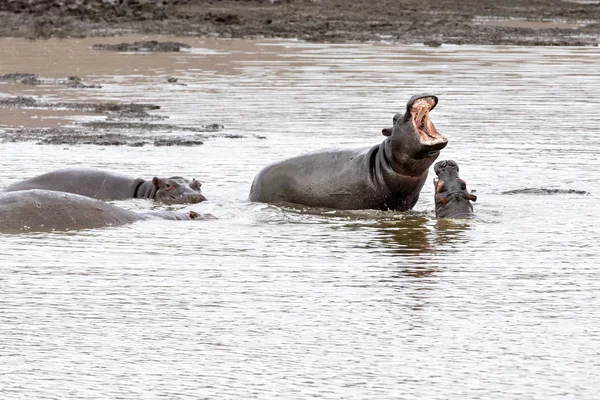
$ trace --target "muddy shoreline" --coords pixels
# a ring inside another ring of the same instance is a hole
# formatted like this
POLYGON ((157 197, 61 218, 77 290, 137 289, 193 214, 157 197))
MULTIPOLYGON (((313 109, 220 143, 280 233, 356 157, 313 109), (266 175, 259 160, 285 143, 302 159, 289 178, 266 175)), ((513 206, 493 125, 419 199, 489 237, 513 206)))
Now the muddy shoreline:
MULTIPOLYGON (((344 0, 179 0, 169 1, 143 0, 93 0, 78 2, 63 0, 7 0, 0 3, 0 37, 23 37, 41 42, 47 38, 98 37, 98 43, 92 46, 93 51, 140 52, 178 52, 191 46, 183 42, 143 40, 130 43, 104 44, 102 37, 133 33, 189 36, 212 36, 228 38, 293 38, 317 42, 381 42, 435 46, 451 44, 554 46, 598 46, 600 35, 600 1, 523 0, 443 0, 414 2, 391 0, 379 0, 348 2, 344 0)), ((103 121, 73 123, 66 127, 46 126, 8 126, 0 131, 0 142, 33 141, 39 144, 82 144, 144 146, 196 146, 213 137, 239 138, 234 134, 229 134, 219 121, 195 128, 159 122, 168 119, 167 115, 149 111, 160 109, 159 105, 139 104, 103 104, 56 102, 51 104, 16 92, 16 97, 0 98, 0 109, 43 110, 73 110, 105 116, 103 121)), ((0 83, 30 86, 52 86, 90 90, 102 89, 102 85, 89 83, 76 76, 52 79, 41 76, 45 71, 4 71, 0 83)), ((175 77, 169 77, 164 84, 186 86, 175 77)))
POLYGON ((124 33, 165 34, 245 38, 278 37, 323 42, 357 42, 380 41, 403 43, 422 43, 433 46, 444 44, 517 45, 570 45, 597 46, 600 38, 600 1, 562 0, 435 0, 425 0, 418 2, 387 0, 354 1, 336 0, 187 0, 163 1, 137 0, 120 1, 96 0, 77 2, 62 0, 7 0, 0 3, 0 35, 32 38, 102 36, 124 33))

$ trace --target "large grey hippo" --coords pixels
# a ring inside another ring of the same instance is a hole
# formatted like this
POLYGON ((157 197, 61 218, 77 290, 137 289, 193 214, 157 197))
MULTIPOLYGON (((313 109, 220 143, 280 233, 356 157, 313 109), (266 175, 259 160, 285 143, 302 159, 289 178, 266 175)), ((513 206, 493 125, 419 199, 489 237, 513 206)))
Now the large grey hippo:
POLYGON ((53 190, 78 194, 101 200, 120 200, 134 198, 151 199, 166 204, 198 203, 206 200, 201 191, 201 183, 195 179, 189 180, 178 176, 165 179, 155 177, 149 181, 139 178, 134 178, 95 169, 70 168, 68 169, 61 169, 50 172, 9 185, 4 191, 8 192, 33 189, 53 190))
POLYGON ((429 112, 439 103, 436 96, 425 94, 411 97, 407 104, 405 114, 395 114, 392 129, 383 129, 383 134, 388 137, 378 144, 370 148, 324 151, 294 157, 268 166, 257 174, 251 188, 249 198, 252 201, 273 203, 282 202, 339 209, 372 209, 405 211, 414 207, 427 176, 429 168, 447 144, 447 139, 440 135, 429 118, 429 112))
POLYGON ((45 190, 34 189, 4 193, 0 192, 0 233, 14 233, 65 230, 87 229, 121 225, 140 220, 159 218, 175 220, 188 220, 202 218, 199 214, 192 212, 155 211, 144 213, 137 213, 84 196, 64 192, 45 190))
POLYGON ((433 181, 435 190, 435 209, 436 217, 441 218, 466 218, 472 216, 473 208, 471 201, 476 201, 477 197, 467 191, 465 180, 460 179, 458 174, 459 170, 458 164, 452 160, 444 160, 436 163, 434 169, 437 176, 433 181))

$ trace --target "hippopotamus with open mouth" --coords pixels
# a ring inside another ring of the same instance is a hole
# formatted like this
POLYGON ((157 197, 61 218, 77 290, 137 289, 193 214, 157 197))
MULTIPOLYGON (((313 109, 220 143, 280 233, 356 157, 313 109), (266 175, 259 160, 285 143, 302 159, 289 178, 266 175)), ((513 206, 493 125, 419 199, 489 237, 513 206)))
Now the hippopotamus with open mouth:
POLYGON ((454 161, 450 160, 444 160, 436 163, 434 169, 437 176, 433 181, 435 190, 435 209, 436 217, 443 218, 466 218, 472 216, 473 208, 471 201, 476 201, 477 197, 467 191, 465 180, 460 179, 458 174, 459 170, 458 164, 454 161))
POLYGON ((201 191, 201 183, 195 179, 189 180, 178 176, 165 179, 154 177, 150 182, 140 178, 133 178, 109 172, 93 169, 60 169, 9 185, 4 191, 8 192, 32 189, 38 189, 60 191, 83 195, 100 200, 119 200, 135 198, 149 199, 166 204, 198 203, 206 200, 201 191))
MULTIPOLYGON (((156 218, 175 220, 185 220, 200 219, 204 217, 195 212, 154 211, 143 213, 137 213, 84 196, 65 192, 34 189, 4 193, 0 192, 0 233, 13 233, 51 231, 60 231, 82 229, 88 229, 122 225, 140 220, 156 218)), ((213 218, 210 214, 204 218, 213 218)))
POLYGON ((372 209, 404 211, 413 208, 416 203, 428 173, 428 169, 437 158, 441 149, 447 145, 447 139, 438 133, 429 117, 429 113, 438 104, 438 97, 431 95, 423 94, 411 97, 407 104, 405 114, 395 114, 393 127, 382 132, 387 137, 381 143, 369 148, 323 151, 299 156, 267 166, 257 174, 252 185, 249 197, 251 201, 274 203, 283 202, 338 209, 372 209))

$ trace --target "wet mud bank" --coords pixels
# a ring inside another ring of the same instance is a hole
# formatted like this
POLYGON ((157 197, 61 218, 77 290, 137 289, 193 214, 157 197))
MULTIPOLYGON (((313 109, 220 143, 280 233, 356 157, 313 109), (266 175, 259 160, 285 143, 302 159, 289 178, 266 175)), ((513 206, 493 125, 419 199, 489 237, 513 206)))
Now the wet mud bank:
POLYGON ((91 84, 85 84, 80 77, 72 76, 62 79, 49 79, 41 78, 39 75, 30 73, 10 73, 8 74, 0 75, 0 82, 13 83, 20 83, 33 86, 40 85, 58 85, 73 88, 101 88, 101 85, 91 84))
POLYGON ((600 32, 600 1, 533 0, 529 1, 515 0, 498 1, 494 0, 426 0, 418 2, 388 0, 358 1, 350 2, 343 0, 246 0, 242 1, 180 0, 170 2, 143 0, 120 2, 97 0, 78 2, 59 0, 8 0, 0 3, 0 35, 36 38, 111 35, 125 32, 130 33, 221 36, 241 38, 270 37, 293 38, 323 42, 370 41, 389 41, 401 43, 423 43, 433 46, 444 44, 525 45, 597 45, 600 32))
POLYGON ((7 142, 14 142, 33 141, 39 144, 58 144, 65 145, 88 144, 105 146, 110 145, 118 146, 123 145, 139 147, 147 145, 164 146, 193 146, 202 145, 205 140, 218 137, 235 139, 246 137, 242 135, 224 132, 224 126, 216 123, 193 127, 174 124, 148 122, 152 121, 168 119, 168 116, 147 113, 151 110, 159 110, 160 106, 152 104, 116 103, 61 102, 44 102, 31 97, 18 96, 0 99, 0 108, 19 109, 73 110, 104 116, 104 120, 78 122, 72 123, 73 127, 46 128, 32 127, 10 127, 0 130, 0 141, 7 142))
POLYGON ((203 144, 208 139, 217 137, 236 138, 240 138, 243 136, 235 135, 200 134, 188 135, 161 135, 145 136, 141 134, 122 133, 116 132, 112 129, 103 129, 99 132, 95 130, 70 128, 12 128, 4 131, 0 131, 0 141, 9 142, 15 142, 32 141, 38 144, 61 145, 77 145, 122 146, 141 147, 146 145, 163 146, 198 146, 203 144))

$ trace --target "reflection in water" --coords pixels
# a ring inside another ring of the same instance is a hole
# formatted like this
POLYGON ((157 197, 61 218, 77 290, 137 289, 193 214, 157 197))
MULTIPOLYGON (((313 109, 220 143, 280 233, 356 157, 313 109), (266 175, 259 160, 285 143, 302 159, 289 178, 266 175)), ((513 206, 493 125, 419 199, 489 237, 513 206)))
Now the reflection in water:
POLYGON ((415 215, 408 214, 399 221, 380 221, 377 226, 381 231, 380 241, 390 248, 394 254, 412 256, 431 251, 431 233, 428 225, 431 219, 415 215))
POLYGON ((438 219, 422 216, 415 213, 408 213, 405 217, 396 221, 381 221, 376 225, 382 231, 381 241, 393 250, 393 254, 401 254, 411 256, 423 255, 428 253, 440 255, 441 251, 447 252, 458 251, 460 248, 469 238, 464 233, 471 228, 472 220, 468 219, 438 219))
POLYGON ((434 242, 436 247, 441 247, 446 251, 460 251, 461 247, 467 243, 469 239, 467 233, 476 222, 472 218, 462 219, 445 219, 436 219, 434 226, 434 242))
MULTIPOLYGON (((378 238, 383 245, 391 249, 388 253, 392 258, 390 264, 393 269, 390 280, 393 287, 410 301, 409 308, 414 311, 421 311, 431 302, 431 298, 436 296, 430 292, 436 290, 440 278, 439 273, 443 271, 449 254, 459 252, 461 248, 468 239, 465 235, 465 231, 469 229, 469 220, 448 220, 431 218, 414 213, 406 213, 403 219, 395 221, 380 221, 377 225, 380 232, 378 238)), ((411 314, 409 320, 411 325, 420 326, 422 317, 417 314, 411 314)))

